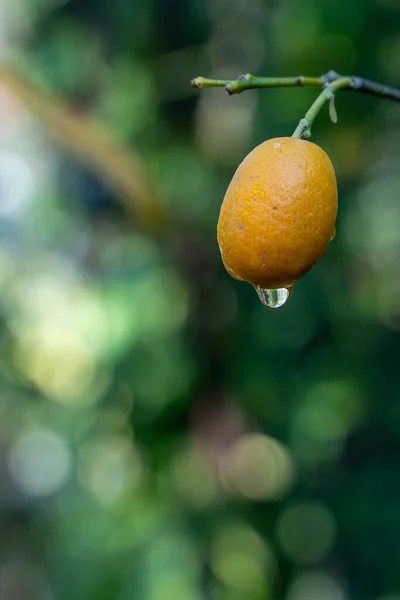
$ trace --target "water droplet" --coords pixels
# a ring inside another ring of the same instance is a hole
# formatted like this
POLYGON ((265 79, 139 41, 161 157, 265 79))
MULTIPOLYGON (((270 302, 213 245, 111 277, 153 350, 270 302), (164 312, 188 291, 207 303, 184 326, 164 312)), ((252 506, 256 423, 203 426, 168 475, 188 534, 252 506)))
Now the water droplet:
POLYGON ((335 239, 336 233, 336 228, 334 228, 333 233, 329 240, 329 242, 333 241, 335 239))
POLYGON ((259 298, 264 306, 271 309, 277 309, 281 307, 285 304, 289 297, 292 290, 293 286, 294 285, 280 288, 268 289, 261 288, 260 286, 254 286, 259 298))

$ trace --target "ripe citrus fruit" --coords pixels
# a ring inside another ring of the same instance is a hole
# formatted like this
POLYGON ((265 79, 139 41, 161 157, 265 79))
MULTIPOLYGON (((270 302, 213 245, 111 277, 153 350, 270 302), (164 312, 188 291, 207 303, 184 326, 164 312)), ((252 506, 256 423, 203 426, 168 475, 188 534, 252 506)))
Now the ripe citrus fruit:
POLYGON ((307 273, 324 254, 328 244, 335 234, 335 225, 338 203, 336 178, 333 166, 327 154, 318 146, 311 142, 290 137, 269 139, 250 152, 237 169, 225 194, 218 221, 217 236, 223 262, 228 273, 234 278, 246 281, 261 289, 289 288, 301 277, 307 273))

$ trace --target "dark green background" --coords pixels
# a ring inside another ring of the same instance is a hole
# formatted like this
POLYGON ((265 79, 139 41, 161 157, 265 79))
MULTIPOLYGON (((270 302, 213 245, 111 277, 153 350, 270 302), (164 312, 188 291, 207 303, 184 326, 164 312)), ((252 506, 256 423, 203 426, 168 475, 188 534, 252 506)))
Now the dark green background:
POLYGON ((231 98, 221 89, 193 90, 189 81, 197 75, 231 78, 245 72, 271 76, 318 75, 330 69, 400 86, 400 3, 396 0, 304 0, 296 2, 246 0, 4 0, 1 44, 3 56, 30 80, 65 99, 77 114, 95 118, 142 157, 149 176, 161 193, 173 226, 156 236, 134 219, 122 201, 72 156, 50 141, 45 122, 34 120, 28 108, 7 103, 6 89, 0 95, 0 364, 0 599, 131 600, 398 600, 400 596, 400 169, 400 105, 348 92, 337 96, 338 125, 331 124, 325 109, 313 126, 313 140, 328 152, 337 170, 340 205, 336 237, 323 260, 297 285, 287 305, 275 312, 263 308, 251 286, 230 279, 221 263, 216 238, 216 223, 223 194, 238 163, 256 145, 269 137, 290 135, 318 92, 314 89, 253 90, 231 98))

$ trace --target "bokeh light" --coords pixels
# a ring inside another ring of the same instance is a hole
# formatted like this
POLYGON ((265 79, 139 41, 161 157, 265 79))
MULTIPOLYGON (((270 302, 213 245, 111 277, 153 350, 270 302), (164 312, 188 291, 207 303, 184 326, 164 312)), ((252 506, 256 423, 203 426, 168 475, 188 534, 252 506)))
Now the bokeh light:
POLYGON ((26 210, 31 202, 34 198, 35 188, 35 179, 33 170, 27 161, 20 155, 4 151, 0 153, 0 218, 11 218, 26 210))
POLYGON ((326 557, 332 548, 335 541, 336 533, 336 524, 332 515, 328 509, 321 504, 309 502, 304 502, 287 507, 281 514, 278 520, 277 527, 277 534, 280 545, 286 554, 293 560, 298 563, 310 564, 319 562, 326 557))
POLYGON ((311 386, 300 400, 294 411, 292 435, 293 445, 297 456, 307 463, 317 463, 331 460, 341 451, 346 438, 362 421, 364 407, 361 402, 360 390, 350 381, 324 381, 311 386))
POLYGON ((202 449, 193 443, 182 445, 173 457, 171 465, 171 483, 178 496, 184 504, 195 507, 200 508, 207 506, 216 500, 217 490, 216 480, 211 465, 202 449))
POLYGON ((266 542, 251 528, 244 523, 230 523, 221 528, 212 540, 211 551, 211 567, 220 581, 228 588, 232 588, 238 592, 254 598, 262 598, 266 590, 270 589, 274 579, 276 566, 274 554, 266 542))
POLYGON ((346 595, 342 585, 338 580, 328 573, 323 571, 306 571, 295 578, 289 589, 286 600, 345 600, 346 595))
POLYGON ((242 95, 236 102, 226 106, 226 98, 215 94, 205 95, 199 101, 196 123, 196 139, 198 147, 202 154, 217 163, 230 167, 239 162, 244 158, 249 138, 251 134, 256 105, 254 97, 242 95))
POLYGON ((38 498, 45 497, 60 491, 67 482, 70 471, 72 457, 66 441, 59 435, 52 432, 39 430, 23 434, 17 438, 11 448, 9 456, 9 469, 15 483, 24 494, 38 498))
POLYGON ((219 471, 222 483, 226 486, 227 490, 254 500, 275 500, 285 495, 294 483, 295 471, 291 455, 286 447, 281 443, 267 436, 259 434, 246 434, 237 440, 221 459, 219 471))
POLYGON ((114 502, 127 492, 137 488, 140 483, 144 470, 142 459, 137 449, 133 447, 129 439, 120 435, 109 435, 100 436, 87 442, 82 446, 80 453, 79 478, 82 486, 88 489, 96 498, 100 502, 106 504, 114 502))

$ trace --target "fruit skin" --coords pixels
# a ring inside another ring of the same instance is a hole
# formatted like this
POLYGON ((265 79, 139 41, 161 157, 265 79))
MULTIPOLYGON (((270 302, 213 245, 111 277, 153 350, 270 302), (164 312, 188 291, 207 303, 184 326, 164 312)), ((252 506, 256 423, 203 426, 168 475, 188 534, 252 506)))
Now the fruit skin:
POLYGON ((324 254, 328 244, 334 236, 338 204, 338 194, 334 168, 327 154, 313 142, 290 137, 281 137, 265 141, 248 154, 236 171, 226 192, 220 212, 217 230, 217 236, 223 262, 228 273, 233 277, 263 288, 276 288, 290 285, 307 273, 324 254))

